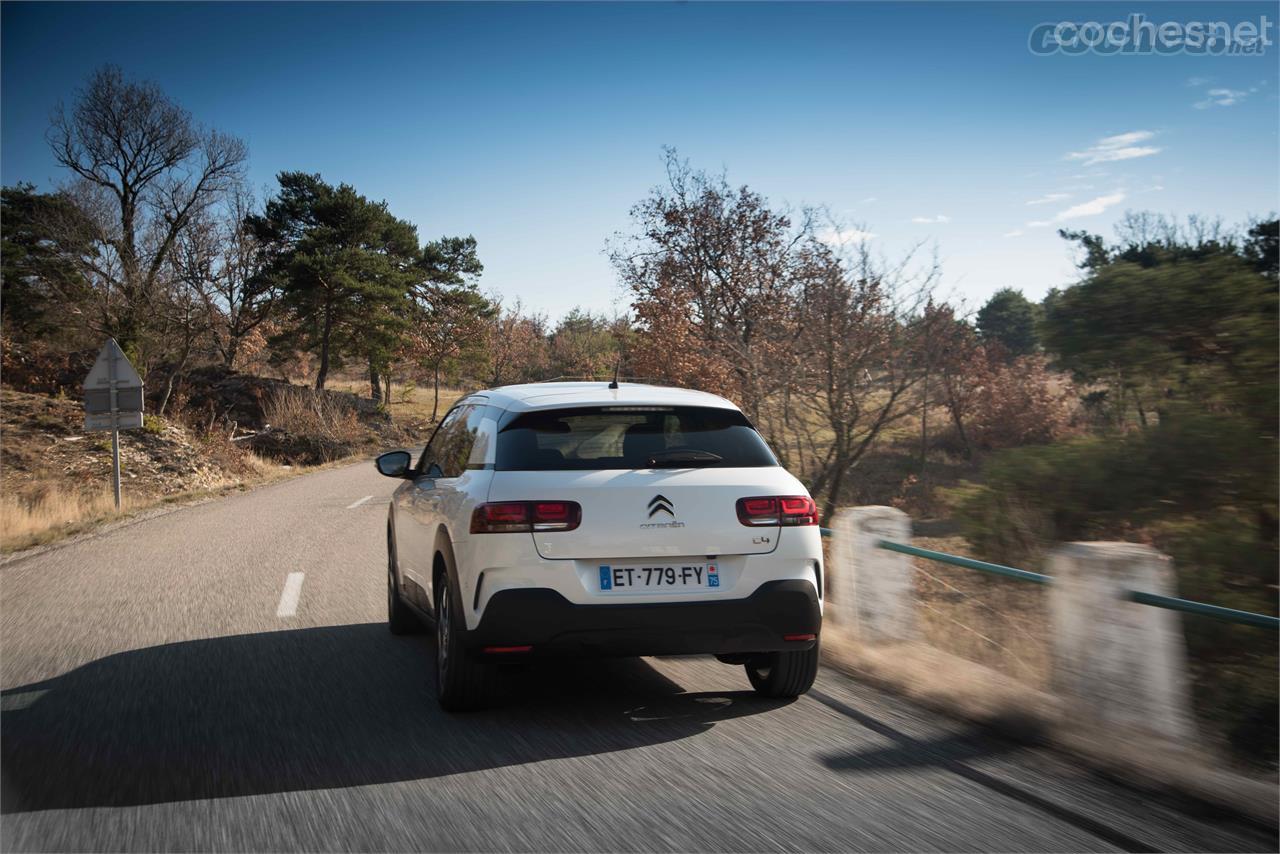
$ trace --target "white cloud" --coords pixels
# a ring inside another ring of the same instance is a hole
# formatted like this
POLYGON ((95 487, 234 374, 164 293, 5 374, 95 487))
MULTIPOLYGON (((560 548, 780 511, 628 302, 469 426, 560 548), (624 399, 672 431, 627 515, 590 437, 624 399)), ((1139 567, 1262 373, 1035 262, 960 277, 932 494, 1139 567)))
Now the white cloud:
POLYGON ((1104 138, 1083 151, 1071 152, 1066 155, 1067 160, 1083 160, 1087 167, 1098 163, 1118 161, 1145 157, 1159 153, 1162 149, 1158 147, 1138 144, 1153 138, 1155 134, 1150 131, 1143 130, 1129 132, 1104 138))
POLYGON ((951 222, 950 216, 939 214, 934 217, 918 216, 912 218, 911 222, 918 224, 943 224, 951 222))
POLYGON ((1058 213, 1049 220, 1041 220, 1028 222, 1026 228, 1043 228, 1067 220, 1096 215, 1101 213, 1125 200, 1127 194, 1121 190, 1117 192, 1096 198, 1068 208, 1058 213))
POLYGON ((1113 149, 1131 145, 1151 139, 1154 135, 1153 131, 1135 131, 1103 138, 1096 144, 1095 148, 1106 149, 1113 149))
POLYGON ((1029 205, 1039 205, 1051 203, 1064 200, 1070 197, 1070 193, 1050 193, 1036 199, 1029 200, 1024 204, 1029 205))
POLYGON ((869 204, 873 203, 877 201, 877 197, 871 196, 873 197, 868 197, 861 200, 858 204, 869 204))
POLYGON ((1055 221, 1059 221, 1100 214, 1108 208, 1123 202, 1126 197, 1124 192, 1120 191, 1115 193, 1098 197, 1089 201, 1069 208, 1059 213, 1054 217, 1055 221))
POLYGON ((1193 77, 1188 78, 1186 85, 1189 87, 1197 88, 1207 84, 1213 79, 1208 77, 1193 76, 1193 77))
POLYGON ((1020 229, 1016 229, 1006 233, 1001 236, 1004 238, 1013 238, 1021 236, 1025 233, 1020 229))
POLYGON ((860 244, 875 238, 877 234, 864 230, 852 227, 842 229, 828 228, 819 233, 818 237, 825 243, 835 246, 840 246, 860 244))
POLYGON ((1236 90, 1225 88, 1208 89, 1208 97, 1203 100, 1193 103, 1196 109, 1205 109, 1215 106, 1229 107, 1239 103, 1247 97, 1248 92, 1241 90, 1236 90))

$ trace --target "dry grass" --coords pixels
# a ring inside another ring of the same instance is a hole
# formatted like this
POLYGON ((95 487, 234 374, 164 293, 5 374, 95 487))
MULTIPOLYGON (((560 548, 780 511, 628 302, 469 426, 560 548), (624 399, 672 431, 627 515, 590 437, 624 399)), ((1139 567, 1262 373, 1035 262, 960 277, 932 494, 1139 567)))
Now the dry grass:
MULTIPOLYGON (((110 487, 110 440, 103 434, 85 434, 80 402, 4 389, 0 415, 0 553, 48 544, 168 503, 184 503, 254 486, 314 470, 314 465, 284 465, 249 451, 246 443, 233 442, 224 430, 205 431, 204 423, 184 426, 180 418, 150 419, 148 429, 122 433, 123 507, 116 510, 110 487)), ((340 462, 380 441, 377 433, 362 423, 352 402, 303 388, 286 388, 265 401, 268 421, 324 452, 305 462, 340 462)))
POLYGON ((299 386, 280 386, 272 389, 262 403, 265 421, 272 426, 300 436, 314 437, 329 442, 340 443, 359 442, 365 433, 354 407, 340 398, 316 392, 312 389, 299 386))
POLYGON ((82 428, 83 414, 78 402, 4 389, 0 412, 3 434, 0 443, 0 551, 9 552, 46 544, 169 502, 183 502, 273 480, 297 472, 240 448, 219 431, 199 436, 172 421, 152 418, 146 430, 127 431, 121 435, 123 506, 117 511, 110 486, 110 441, 106 434, 85 434, 82 428))
POLYGON ((839 624, 823 626, 822 652, 824 661, 867 682, 908 697, 922 704, 968 720, 1008 728, 1017 727, 1017 736, 1033 738, 1040 729, 1061 718, 1061 702, 1053 696, 989 668, 920 642, 868 645, 857 641, 839 624))
MULTIPOLYGON (((1018 580, 992 576, 922 558, 914 558, 918 623, 923 641, 933 647, 991 669, 1039 690, 1048 689, 1051 669, 1050 633, 1047 593, 1045 587, 1018 580)), ((959 537, 930 538, 917 537, 912 540, 913 546, 971 557, 966 541, 959 537)))
POLYGON ((161 495, 131 492, 129 483, 124 486, 121 509, 116 510, 110 486, 94 489, 79 490, 62 485, 53 476, 35 479, 19 493, 0 495, 0 552, 5 554, 58 541, 90 530, 100 525, 123 519, 168 504, 182 503, 244 490, 317 470, 322 467, 284 466, 249 452, 243 452, 238 475, 219 478, 208 485, 173 494, 161 495))
MULTIPOLYGON (((387 409, 395 423, 408 426, 430 423, 433 406, 433 390, 430 385, 419 386, 397 383, 393 385, 393 398, 387 409)), ((370 391, 368 380, 340 378, 327 383, 327 387, 334 390, 345 391, 368 398, 370 391)), ((441 387, 437 417, 442 417, 455 402, 471 391, 464 389, 441 387)))
POLYGON ((6 494, 0 497, 0 550, 5 551, 36 545, 120 516, 134 507, 136 501, 131 497, 125 497, 122 511, 116 510, 111 489, 107 488, 97 491, 82 491, 63 487, 53 480, 42 480, 34 483, 21 494, 6 494))

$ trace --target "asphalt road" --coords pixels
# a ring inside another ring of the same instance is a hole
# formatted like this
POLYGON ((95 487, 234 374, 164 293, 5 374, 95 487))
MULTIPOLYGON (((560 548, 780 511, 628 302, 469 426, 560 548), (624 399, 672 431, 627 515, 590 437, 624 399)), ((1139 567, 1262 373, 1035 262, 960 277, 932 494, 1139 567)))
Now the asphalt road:
POLYGON ((742 670, 700 658, 547 663, 513 675, 504 706, 479 714, 452 717, 438 710, 430 681, 432 646, 428 637, 392 637, 385 628, 383 519, 393 485, 366 463, 316 474, 174 512, 0 566, 0 843, 4 850, 979 850, 984 851, 1277 850, 1275 833, 1105 782, 1052 753, 997 739, 826 670, 813 693, 792 703, 761 701, 749 693, 742 670), (291 616, 286 585, 298 595, 291 616))

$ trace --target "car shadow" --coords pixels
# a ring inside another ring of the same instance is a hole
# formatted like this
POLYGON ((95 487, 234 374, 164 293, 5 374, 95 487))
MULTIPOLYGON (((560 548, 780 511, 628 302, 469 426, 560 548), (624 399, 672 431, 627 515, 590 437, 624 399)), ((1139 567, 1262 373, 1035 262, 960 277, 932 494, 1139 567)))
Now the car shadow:
POLYGON ((449 715, 435 703, 430 641, 422 637, 395 638, 377 623, 271 632, 170 644, 110 655, 53 679, 5 691, 0 730, 0 812, 134 805, 385 783, 637 748, 684 738, 707 730, 718 721, 777 709, 783 702, 761 700, 748 691, 690 694, 641 659, 547 661, 505 672, 508 697, 494 709, 468 715, 449 715))
POLYGON ((1021 751, 1026 746, 1009 740, 992 736, 984 731, 975 729, 926 741, 915 741, 882 748, 825 757, 822 761, 825 766, 835 771, 871 773, 943 766, 953 763, 992 758, 1021 751))

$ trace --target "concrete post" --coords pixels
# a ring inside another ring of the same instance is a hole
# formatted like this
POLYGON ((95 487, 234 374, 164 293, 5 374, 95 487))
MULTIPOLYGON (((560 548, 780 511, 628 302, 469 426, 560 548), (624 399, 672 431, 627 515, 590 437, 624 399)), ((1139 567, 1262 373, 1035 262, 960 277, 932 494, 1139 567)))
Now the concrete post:
POLYGON ((1078 720, 1140 729, 1178 740, 1190 740, 1196 735, 1188 695, 1185 650, 1178 613, 1127 601, 1127 591, 1141 591, 1170 596, 1177 595, 1171 559, 1147 546, 1120 542, 1093 542, 1064 544, 1051 552, 1049 573, 1055 577, 1049 591, 1053 638, 1053 686, 1068 704, 1069 713, 1078 720))
POLYGON ((910 543, 912 522, 906 513, 888 506, 865 506, 845 509, 837 513, 832 524, 831 564, 828 571, 834 592, 828 607, 837 624, 849 630, 859 640, 866 643, 912 640, 916 634, 915 613, 914 566, 909 556, 877 548, 876 544, 880 539, 910 543))

